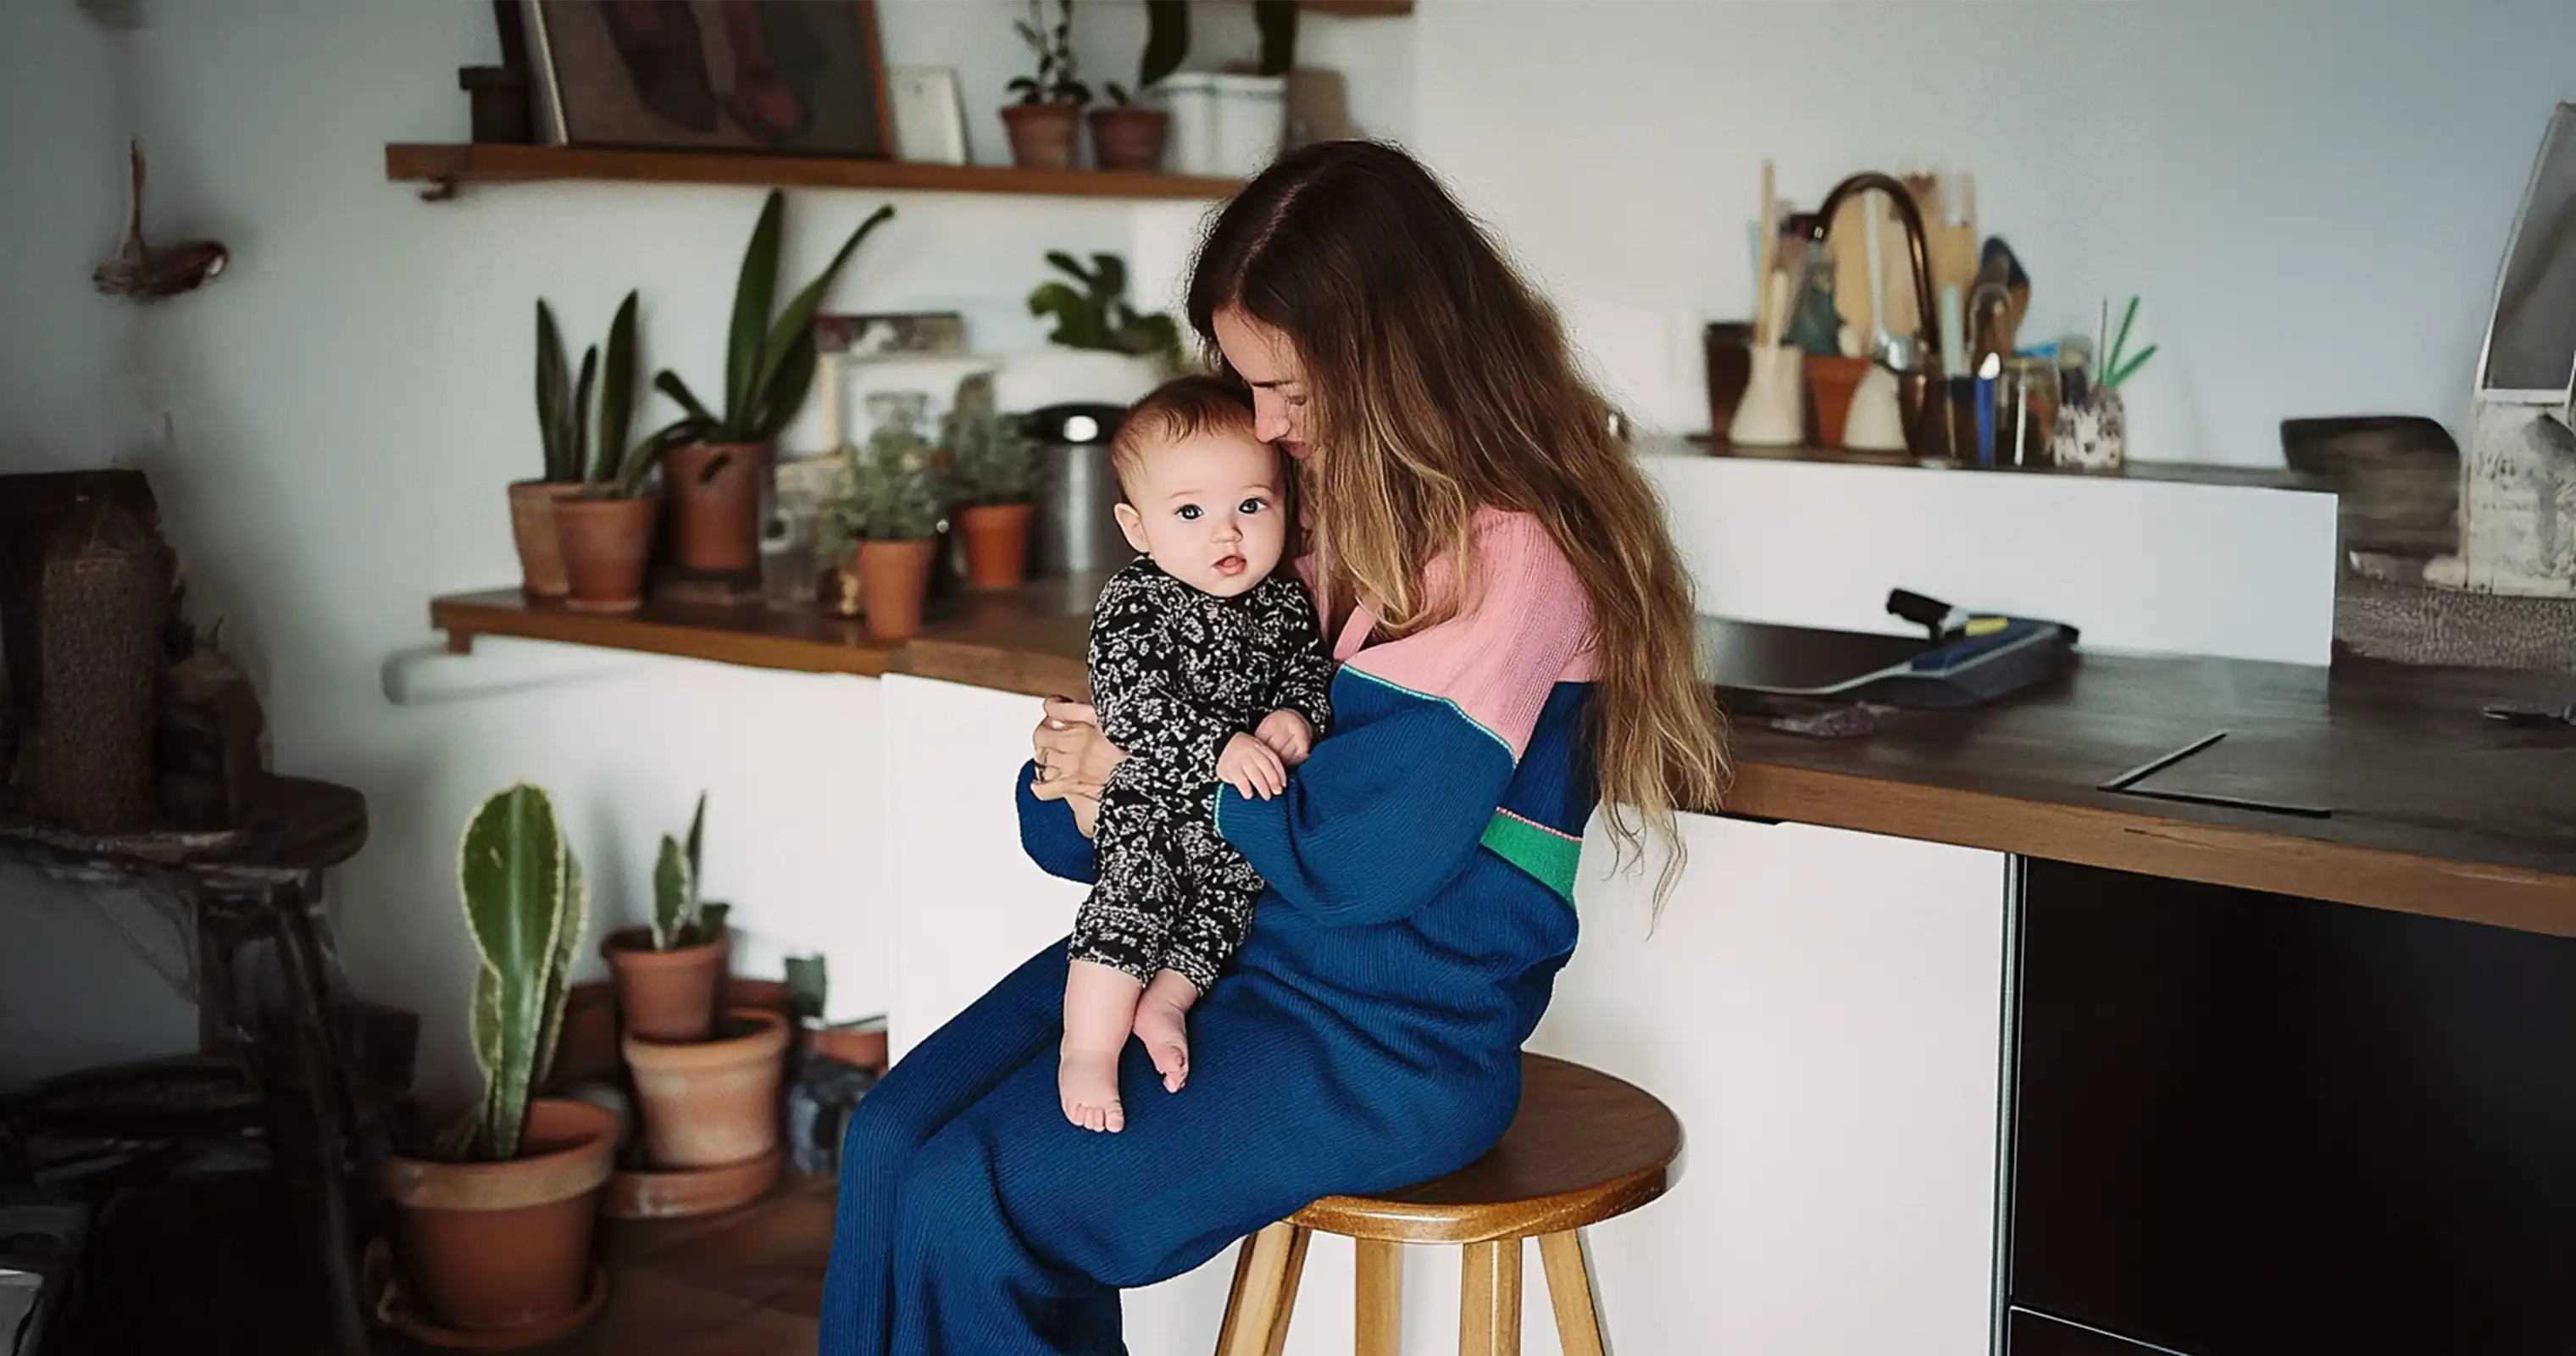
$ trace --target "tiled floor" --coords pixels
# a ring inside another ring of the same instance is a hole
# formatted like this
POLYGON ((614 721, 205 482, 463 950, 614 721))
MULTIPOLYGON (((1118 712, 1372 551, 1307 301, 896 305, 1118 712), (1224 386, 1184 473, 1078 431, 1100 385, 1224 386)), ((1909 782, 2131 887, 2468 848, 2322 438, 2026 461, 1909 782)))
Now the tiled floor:
POLYGON ((810 1356, 816 1346, 816 1322, 833 1221, 832 1180, 791 1178, 766 1200, 726 1215, 671 1223, 603 1224, 612 1292, 600 1316, 573 1340, 554 1350, 591 1356, 810 1356))

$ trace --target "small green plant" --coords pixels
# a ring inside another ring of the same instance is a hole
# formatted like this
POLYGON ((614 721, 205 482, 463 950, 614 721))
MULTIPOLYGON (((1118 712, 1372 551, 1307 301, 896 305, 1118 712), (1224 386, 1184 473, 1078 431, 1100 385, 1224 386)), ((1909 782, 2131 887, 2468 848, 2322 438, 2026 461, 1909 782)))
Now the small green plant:
POLYGON ((1017 418, 1003 414, 996 407, 991 374, 978 373, 963 380, 943 422, 940 444, 946 451, 953 491, 960 504, 976 506, 1027 502, 1034 468, 1035 446, 1017 418))
POLYGON ((2102 369, 2103 375, 2101 384, 2107 388, 2118 389, 2158 351, 2158 345, 2150 344, 2125 360, 2123 356, 2141 299, 2134 295, 2128 301, 2116 336, 2108 344, 2102 369))
POLYGON ((483 1093, 474 1113, 459 1120, 440 1139, 434 1152, 451 1161, 507 1161, 518 1156, 532 1091, 547 1077, 561 1032, 573 959, 587 925, 587 898, 578 862, 565 840, 549 797, 539 788, 520 783, 486 798, 469 822, 458 849, 459 887, 464 913, 479 959, 469 1014, 471 1046, 483 1079, 483 1093))
MULTIPOLYGON (((808 396, 818 363, 812 321, 834 279, 861 242, 895 212, 891 206, 882 206, 852 232, 821 273, 772 318, 783 233, 784 194, 770 191, 741 263, 729 330, 725 379, 719 407, 705 403, 675 374, 666 369, 655 376, 653 386, 681 406, 685 414, 655 436, 667 448, 693 442, 757 444, 770 442, 798 412, 808 396)), ((722 457, 712 459, 703 475, 711 477, 725 464, 722 457)))
POLYGON ((730 905, 699 899, 699 870, 706 796, 700 793, 684 845, 668 833, 661 838, 653 875, 655 906, 650 930, 655 951, 668 951, 710 943, 723 935, 730 905))
POLYGON ((614 316, 607 340, 605 367, 597 345, 586 348, 576 377, 572 375, 558 326, 546 301, 537 301, 536 398, 546 483, 569 484, 612 479, 621 463, 634 410, 637 292, 630 291, 614 316))
POLYGON ((1053 317, 1055 325, 1050 341, 1069 348, 1162 356, 1168 361, 1178 361, 1178 326, 1169 314, 1139 315, 1126 300, 1127 275, 1124 261, 1116 254, 1094 253, 1090 270, 1064 251, 1050 251, 1045 257, 1050 265, 1073 280, 1072 284, 1051 279, 1034 288, 1027 301, 1032 316, 1053 317))
POLYGON ((789 956, 784 961, 785 981, 790 991, 793 1014, 801 1021, 818 1021, 825 1013, 828 988, 826 957, 820 954, 805 957, 789 956))
POLYGON ((1029 18, 1014 21, 1015 28, 1038 61, 1034 75, 1015 78, 1006 86, 1023 104, 1064 103, 1079 106, 1091 102, 1091 90, 1076 78, 1076 63, 1069 41, 1072 0, 1059 0, 1059 21, 1050 29, 1045 24, 1041 0, 1029 0, 1029 18))
POLYGON ((817 526, 817 549, 825 559, 842 560, 859 541, 918 541, 937 535, 944 507, 943 483, 933 446, 913 421, 883 423, 872 432, 866 445, 855 451, 845 493, 823 506, 817 526))
POLYGON ((1142 53, 1133 94, 1114 81, 1104 82, 1104 90, 1115 104, 1124 107, 1153 88, 1179 68, 1186 57, 1190 42, 1189 19, 1189 0, 1144 0, 1148 23, 1148 37, 1142 53))

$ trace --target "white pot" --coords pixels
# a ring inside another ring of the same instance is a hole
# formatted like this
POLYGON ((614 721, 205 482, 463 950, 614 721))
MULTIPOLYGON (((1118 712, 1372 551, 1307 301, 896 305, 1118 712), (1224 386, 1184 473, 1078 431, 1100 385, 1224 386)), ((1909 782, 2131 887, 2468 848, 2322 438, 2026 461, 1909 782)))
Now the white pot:
POLYGON ((1169 160, 1176 173, 1241 178, 1257 174, 1275 159, 1285 134, 1287 78, 1213 73, 1183 73, 1168 78, 1159 87, 1172 119, 1169 160))

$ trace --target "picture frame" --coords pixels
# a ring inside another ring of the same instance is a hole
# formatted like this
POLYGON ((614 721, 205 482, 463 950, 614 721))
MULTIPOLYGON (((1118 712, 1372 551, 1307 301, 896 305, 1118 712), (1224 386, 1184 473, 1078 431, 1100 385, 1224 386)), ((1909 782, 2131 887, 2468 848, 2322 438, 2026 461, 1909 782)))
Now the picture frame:
POLYGON ((968 351, 964 316, 955 312, 891 312, 818 315, 814 321, 817 352, 840 355, 851 361, 907 357, 960 356, 968 351))
POLYGON ((958 73, 954 68, 942 66, 898 66, 891 70, 892 102, 898 159, 911 163, 963 165, 972 161, 958 73))
POLYGON ((540 123, 554 144, 884 159, 895 152, 888 85, 873 0, 527 0, 530 60, 538 85, 540 123))

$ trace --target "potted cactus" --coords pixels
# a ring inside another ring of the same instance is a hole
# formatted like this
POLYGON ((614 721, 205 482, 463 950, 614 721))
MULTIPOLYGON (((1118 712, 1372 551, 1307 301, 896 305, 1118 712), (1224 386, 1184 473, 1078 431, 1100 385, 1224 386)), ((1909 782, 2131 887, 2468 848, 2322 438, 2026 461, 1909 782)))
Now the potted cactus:
POLYGON ((555 504, 581 491, 590 480, 612 476, 622 452, 633 414, 637 293, 630 291, 611 322, 604 369, 596 344, 585 350, 576 378, 566 359, 563 342, 551 310, 542 299, 537 304, 536 359, 536 402, 543 457, 543 476, 509 485, 514 542, 522 564, 524 591, 532 597, 558 599, 568 594, 569 582, 554 523, 555 504))
POLYGON ((996 409, 992 376, 979 373, 962 381, 943 425, 941 439, 957 504, 957 524, 964 541, 968 580, 976 588, 989 589, 1014 587, 1025 579, 1031 513, 1030 492, 1036 450, 1017 419, 996 409))
POLYGON ((624 1032, 667 1043, 704 1040, 714 1019, 717 996, 730 954, 726 904, 702 900, 698 891, 706 796, 701 793, 684 842, 663 834, 653 871, 654 911, 649 925, 619 930, 602 941, 601 952, 611 966, 624 1032))
POLYGON ((522 783, 485 799, 469 823, 459 847, 459 885, 465 917, 479 960, 470 1006, 472 1046, 485 1083, 479 1101, 418 1157, 390 1156, 383 1180, 402 1213, 401 1242, 416 1326, 480 1335, 484 1345, 500 1345, 495 1334, 562 1335, 605 1295, 594 1279, 589 1250, 598 1194, 610 1173, 620 1129, 616 1115, 585 1103, 532 1097, 545 1080, 564 1020, 572 957, 587 925, 587 904, 581 874, 545 791, 522 783))
POLYGON ((1015 164, 1021 168, 1063 170, 1073 168, 1083 107, 1091 101, 1091 90, 1076 78, 1076 66, 1069 40, 1072 0, 1059 0, 1059 21, 1050 28, 1045 24, 1041 0, 1029 0, 1029 18, 1013 21, 1016 30, 1038 61, 1034 74, 1013 79, 1007 89, 1020 97, 1002 110, 1015 164))
POLYGON ((846 492, 825 507, 818 528, 818 549, 827 560, 844 561, 856 575, 871 637, 882 643, 899 643, 919 632, 930 567, 935 555, 943 507, 941 477, 934 450, 915 422, 901 421, 881 424, 855 455, 846 492))
POLYGON ((773 440, 803 406, 818 366, 812 320, 836 276, 860 243, 895 212, 882 205, 851 234, 822 271, 772 318, 783 232, 784 194, 771 190, 743 256, 731 318, 724 383, 714 404, 703 401, 675 374, 665 369, 654 378, 654 387, 682 407, 684 414, 657 435, 670 449, 666 474, 677 532, 674 555, 684 570, 733 575, 759 568, 759 508, 773 440))

